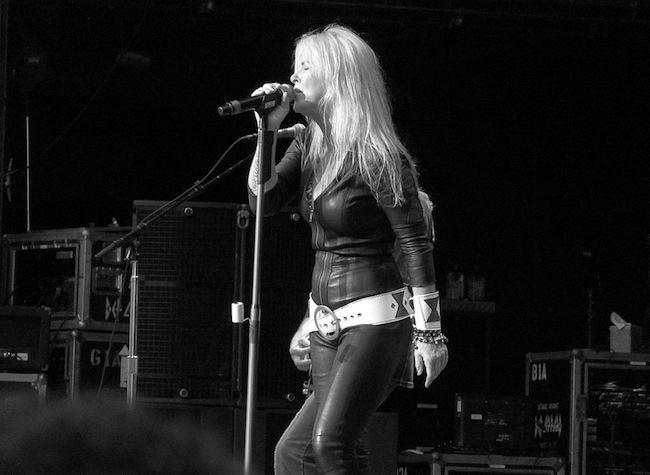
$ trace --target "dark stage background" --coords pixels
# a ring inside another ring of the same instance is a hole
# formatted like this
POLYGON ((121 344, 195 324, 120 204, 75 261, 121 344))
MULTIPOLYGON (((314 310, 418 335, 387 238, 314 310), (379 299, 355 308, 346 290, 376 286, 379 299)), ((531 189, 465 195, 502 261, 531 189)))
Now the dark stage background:
MULTIPOLYGON (((251 114, 223 119, 215 111, 223 102, 244 96, 265 81, 289 81, 293 40, 301 33, 335 20, 350 25, 363 34, 380 54, 389 83, 397 126, 408 147, 419 160, 423 183, 436 202, 436 256, 439 284, 455 265, 467 272, 478 265, 487 278, 487 297, 498 305, 492 323, 491 392, 522 394, 525 353, 587 346, 587 289, 594 290, 594 346, 606 348, 609 313, 613 311, 642 326, 648 306, 649 165, 650 27, 641 3, 614 9, 609 4, 480 2, 435 7, 433 2, 380 3, 360 7, 361 2, 91 1, 23 1, 9 2, 7 109, 4 164, 25 167, 25 117, 29 115, 32 159, 32 230, 108 224, 114 216, 121 225, 130 225, 133 199, 169 200, 203 175, 236 137, 255 131, 251 114)), ((2 233, 25 232, 25 173, 14 173, 9 180, 10 196, 4 195, 2 233)), ((245 171, 241 169, 207 190, 200 201, 245 202, 245 171)), ((228 165, 246 156, 251 147, 241 146, 232 153, 228 165)), ((462 342, 451 342, 451 358, 462 358, 462 342)), ((468 326, 466 333, 482 331, 468 326)))

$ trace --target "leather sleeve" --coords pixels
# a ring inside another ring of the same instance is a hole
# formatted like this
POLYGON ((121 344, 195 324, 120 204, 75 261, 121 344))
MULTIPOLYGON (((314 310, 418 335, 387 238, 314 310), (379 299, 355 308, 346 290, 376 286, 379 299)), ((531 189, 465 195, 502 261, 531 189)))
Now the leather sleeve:
MULTIPOLYGON (((266 191, 264 199, 264 215, 269 216, 278 213, 287 204, 292 201, 299 189, 301 171, 301 167, 304 145, 304 133, 296 137, 287 149, 282 159, 276 166, 276 170, 278 175, 278 183, 271 189, 266 191)), ((253 213, 255 213, 257 204, 257 197, 248 186, 248 195, 249 205, 253 213)))
POLYGON ((407 160, 402 159, 402 185, 405 199, 405 203, 396 207, 384 203, 383 208, 393 230, 402 252, 405 266, 408 272, 410 285, 417 287, 435 283, 435 271, 433 259, 433 246, 418 196, 416 183, 407 160))

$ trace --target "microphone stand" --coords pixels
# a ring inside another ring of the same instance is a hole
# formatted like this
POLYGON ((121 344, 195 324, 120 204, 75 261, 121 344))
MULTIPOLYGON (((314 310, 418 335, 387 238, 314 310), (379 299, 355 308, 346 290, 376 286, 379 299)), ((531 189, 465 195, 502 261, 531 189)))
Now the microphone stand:
POLYGON ((258 109, 260 117, 257 139, 257 149, 260 153, 258 164, 258 173, 254 248, 253 279, 252 297, 249 326, 249 340, 247 386, 244 459, 244 475, 252 475, 253 436, 255 428, 255 413, 257 397, 257 367, 258 361, 261 309, 261 294, 260 290, 261 282, 264 204, 264 184, 270 173, 273 148, 274 133, 268 130, 267 115, 258 109))
POLYGON ((138 257, 139 243, 136 238, 145 228, 184 202, 188 201, 201 193, 209 186, 227 175, 247 161, 249 157, 239 161, 220 174, 208 181, 207 179, 211 172, 236 144, 240 143, 246 137, 240 137, 222 155, 210 172, 200 180, 196 181, 192 186, 173 199, 162 205, 140 221, 130 232, 114 241, 95 254, 93 258, 98 259, 118 247, 129 244, 128 256, 131 263, 130 292, 129 344, 127 360, 127 406, 131 409, 135 407, 137 376, 138 371, 137 340, 138 298, 139 292, 138 257))

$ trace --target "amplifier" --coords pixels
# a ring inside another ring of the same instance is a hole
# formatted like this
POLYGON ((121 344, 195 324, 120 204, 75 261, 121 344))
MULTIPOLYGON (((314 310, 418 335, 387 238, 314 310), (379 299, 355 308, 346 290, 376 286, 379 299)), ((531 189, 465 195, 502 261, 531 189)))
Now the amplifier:
POLYGON ((19 306, 44 306, 51 309, 51 328, 58 331, 75 329, 128 332, 128 321, 120 314, 118 298, 123 290, 123 249, 119 248, 97 260, 93 258, 94 254, 123 235, 129 229, 120 227, 100 228, 74 228, 36 231, 20 234, 8 234, 3 236, 3 260, 5 266, 1 276, 2 303, 19 306))
POLYGON ((533 429, 531 403, 524 397, 491 396, 476 394, 457 394, 455 400, 455 436, 454 445, 457 450, 469 451, 481 453, 522 454, 530 453, 533 439, 533 429))
POLYGON ((50 312, 46 308, 36 307, 10 306, 0 306, 0 371, 7 372, 37 372, 46 370, 48 363, 50 312))

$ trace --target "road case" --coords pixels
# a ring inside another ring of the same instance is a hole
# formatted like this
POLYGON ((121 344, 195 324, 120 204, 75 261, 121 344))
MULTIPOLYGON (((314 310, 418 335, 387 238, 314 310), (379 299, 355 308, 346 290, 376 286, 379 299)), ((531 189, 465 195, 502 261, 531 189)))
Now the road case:
POLYGON ((117 331, 128 332, 128 320, 119 311, 118 297, 124 290, 124 249, 118 248, 99 259, 94 259, 93 255, 123 235, 129 229, 122 227, 89 227, 35 231, 21 234, 8 234, 3 236, 2 302, 17 306, 44 306, 51 309, 51 329, 60 331, 74 329, 101 331, 113 331, 117 325, 117 331))
POLYGON ((593 475, 616 473, 650 473, 650 396, 647 389, 650 379, 650 354, 599 352, 588 349, 574 349, 567 351, 527 354, 526 393, 533 403, 534 439, 539 454, 565 456, 569 474, 593 475))
POLYGON ((476 474, 481 473, 519 475, 528 474, 565 475, 564 464, 562 458, 554 457, 510 456, 492 454, 488 455, 479 454, 445 453, 432 452, 423 454, 409 453, 402 453, 398 458, 398 475, 435 475, 476 474))
POLYGON ((48 371, 49 395, 55 398, 75 399, 81 396, 98 396, 104 398, 122 399, 126 400, 126 365, 122 363, 128 352, 128 334, 72 330, 53 333, 51 345, 50 366, 48 371))

